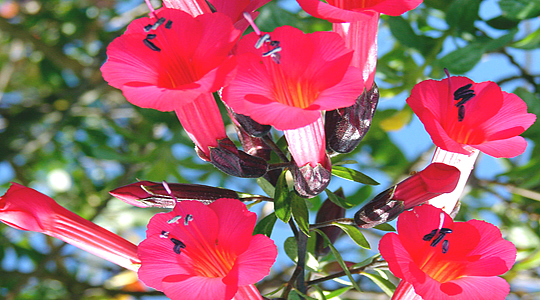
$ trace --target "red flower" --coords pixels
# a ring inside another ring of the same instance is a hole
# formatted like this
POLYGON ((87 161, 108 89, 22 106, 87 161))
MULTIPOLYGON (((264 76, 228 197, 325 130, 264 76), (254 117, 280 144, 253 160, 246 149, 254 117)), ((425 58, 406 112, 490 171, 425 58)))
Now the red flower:
POLYGON ((349 67, 353 52, 345 48, 344 42, 337 34, 328 32, 317 32, 310 34, 305 34, 293 27, 283 26, 271 33, 271 41, 278 41, 281 48, 279 64, 269 55, 263 58, 263 53, 269 51, 264 47, 254 48, 260 37, 254 33, 248 34, 239 42, 237 54, 238 64, 237 75, 223 91, 224 100, 236 113, 249 116, 254 120, 262 124, 269 124, 280 130, 295 129, 309 125, 321 117, 320 111, 350 106, 362 92, 362 77, 360 69, 349 67))
POLYGON ((387 234, 380 240, 379 249, 383 257, 388 263, 390 269, 394 275, 402 279, 393 299, 413 299, 411 295, 416 294, 424 299, 435 299, 439 300, 452 299, 470 299, 487 300, 504 299, 509 291, 509 285, 505 280, 497 276, 503 274, 511 268, 516 258, 516 248, 512 243, 503 239, 498 228, 493 225, 483 221, 475 220, 464 222, 453 222, 452 218, 441 210, 430 205, 422 205, 402 214, 398 220, 398 234, 392 233, 387 234), (414 289, 414 293, 407 289, 411 284, 414 289))
POLYGON ((158 214, 151 219, 147 231, 147 238, 139 246, 139 256, 142 262, 138 273, 140 278, 145 284, 162 291, 170 298, 187 300, 194 299, 263 299, 252 285, 267 275, 277 255, 277 250, 272 240, 262 235, 251 236, 257 218, 255 214, 247 210, 244 204, 235 199, 219 199, 208 205, 195 201, 183 201, 177 204, 172 212, 158 214))
POLYGON ((51 198, 32 189, 13 182, 6 194, 0 197, 0 221, 16 229, 40 232, 62 240, 84 250, 128 269, 136 271, 140 262, 137 256, 137 246, 117 235, 71 212, 60 206, 51 198))
POLYGON ((130 24, 124 34, 112 42, 107 49, 108 59, 101 69, 104 79, 112 86, 121 89, 128 101, 137 106, 165 111, 171 111, 191 102, 202 94, 214 92, 223 86, 235 65, 229 54, 240 35, 240 31, 234 28, 230 18, 220 13, 204 14, 194 18, 183 11, 165 8, 154 12, 150 18, 137 19, 130 24))
POLYGON ((536 116, 527 112, 527 106, 517 95, 502 91, 498 85, 492 82, 486 82, 476 83, 465 77, 452 77, 441 81, 429 80, 421 82, 414 87, 407 102, 423 123, 427 131, 437 146, 447 151, 469 155, 472 147, 494 157, 513 157, 523 153, 527 145, 525 139, 518 136, 534 123, 536 116))
POLYGON ((357 21, 363 18, 363 13, 373 11, 389 15, 396 16, 400 15, 407 11, 414 9, 423 1, 421 0, 326 0, 327 4, 319 0, 296 0, 299 4, 306 12, 315 17, 327 20, 336 23, 357 21))

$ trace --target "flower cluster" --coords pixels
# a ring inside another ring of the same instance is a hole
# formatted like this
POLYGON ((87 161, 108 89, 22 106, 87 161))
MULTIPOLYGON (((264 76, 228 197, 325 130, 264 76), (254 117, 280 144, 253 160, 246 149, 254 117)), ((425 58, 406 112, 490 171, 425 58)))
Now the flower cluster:
POLYGON ((451 76, 440 81, 428 80, 417 83, 406 102, 422 122, 437 148, 430 164, 381 192, 356 212, 353 218, 346 218, 346 209, 353 207, 340 188, 334 193, 327 190, 333 173, 347 173, 349 179, 370 181, 350 169, 333 166, 330 157, 355 150, 370 128, 379 100, 379 88, 375 83, 378 25, 380 13, 397 16, 418 6, 422 0, 297 0, 308 14, 332 22, 332 32, 305 33, 291 26, 282 26, 268 32, 261 31, 254 23, 258 9, 270 0, 163 0, 165 7, 154 11, 149 0, 150 16, 132 21, 123 34, 107 47, 107 60, 101 68, 104 79, 113 87, 121 90, 127 101, 137 106, 175 114, 195 146, 194 153, 228 175, 249 178, 260 178, 270 197, 242 193, 227 189, 196 184, 141 181, 116 188, 109 193, 128 204, 141 208, 169 209, 153 216, 147 225, 146 238, 137 245, 63 208, 52 199, 30 188, 14 183, 0 199, 0 221, 16 229, 36 231, 55 237, 135 272, 141 281, 172 299, 263 300, 256 285, 269 274, 277 255, 277 247, 269 237, 277 218, 291 225, 297 248, 285 242, 287 253, 297 265, 290 280, 283 284, 283 297, 288 299, 293 288, 300 295, 308 293, 305 270, 309 247, 315 256, 325 257, 331 250, 345 273, 329 274, 328 279, 365 272, 366 266, 356 269, 342 259, 333 245, 343 230, 360 245, 367 244, 360 231, 397 219, 397 233, 388 233, 380 240, 379 249, 391 272, 401 280, 392 299, 503 299, 509 292, 509 284, 500 277, 514 265, 517 250, 511 242, 504 240, 498 227, 483 221, 454 222, 459 206, 460 197, 480 151, 497 158, 518 156, 525 151, 528 142, 520 135, 537 120, 518 96, 503 91, 493 82, 477 83, 465 77, 451 76), (317 212, 316 223, 310 226, 307 201, 326 190, 328 198, 317 212), (274 210, 257 224, 257 215, 246 207, 246 201, 268 201, 274 210), (226 110, 237 133, 242 150, 229 138, 220 108, 226 110), (314 247, 308 245, 309 231, 315 232, 314 247), (280 130, 284 140, 274 142, 280 130), (249 25, 254 32, 242 35, 249 25))

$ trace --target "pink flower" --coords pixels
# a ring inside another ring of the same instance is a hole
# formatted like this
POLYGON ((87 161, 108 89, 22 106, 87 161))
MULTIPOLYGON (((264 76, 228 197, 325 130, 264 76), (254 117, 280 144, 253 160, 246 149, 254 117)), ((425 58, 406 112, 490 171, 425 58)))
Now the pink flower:
POLYGON ((493 225, 483 221, 475 220, 464 222, 454 222, 451 217, 439 209, 429 205, 422 205, 402 214, 398 220, 398 234, 392 233, 387 234, 380 240, 379 249, 382 256, 388 263, 390 269, 394 275, 402 279, 392 299, 430 299, 447 300, 468 299, 489 300, 504 299, 509 292, 509 285, 505 280, 497 276, 503 274, 511 268, 516 258, 516 248, 512 243, 503 239, 498 228, 493 225))
POLYGON ((361 208, 354 216, 355 223, 362 228, 370 228, 383 223, 393 220, 404 211, 424 203, 429 200, 442 194, 451 192, 455 189, 460 178, 460 172, 456 167, 447 165, 442 163, 432 163, 423 170, 411 176, 379 194, 373 199, 361 208))
POLYGON ((239 42, 237 51, 238 67, 236 76, 224 90, 224 101, 237 113, 249 116, 259 123, 272 125, 280 130, 294 129, 306 126, 316 121, 321 115, 320 111, 350 106, 362 91, 362 79, 360 70, 349 66, 353 52, 345 48, 344 42, 337 34, 328 32, 317 32, 307 35, 294 27, 285 26, 277 28, 271 35, 271 41, 278 41, 281 48, 279 63, 274 60, 271 55, 263 56, 269 50, 263 46, 258 49, 254 47, 260 37, 254 33, 248 34, 239 42))
POLYGON ((150 18, 137 19, 129 25, 125 33, 110 44, 107 50, 108 59, 101 69, 104 78, 111 86, 121 89, 128 101, 137 106, 165 111, 172 111, 197 99, 200 95, 217 91, 225 84, 234 66, 234 60, 229 56, 229 52, 236 43, 241 31, 234 29, 231 19, 220 13, 204 14, 194 18, 183 11, 165 8, 154 12, 150 18))
POLYGON ((400 15, 407 11, 414 9, 423 1, 421 0, 329 0, 325 3, 319 0, 296 0, 306 12, 315 17, 328 20, 328 21, 337 23, 357 21, 363 18, 362 13, 373 11, 389 15, 396 16, 400 15))
POLYGON ((40 232, 62 240, 77 247, 128 269, 136 271, 140 262, 137 256, 137 246, 117 235, 71 212, 60 206, 51 198, 32 189, 13 182, 6 194, 0 197, 0 221, 16 229, 40 232))
POLYGON ((527 112, 527 106, 521 99, 514 94, 503 92, 498 85, 492 82, 486 82, 476 83, 465 77, 452 77, 441 81, 429 80, 421 82, 414 87, 407 102, 423 123, 427 131, 437 146, 447 151, 469 155, 474 148, 494 157, 513 157, 523 153, 528 143, 519 135, 534 123, 536 116, 527 112))
POLYGON ((194 299, 262 299, 253 285, 267 275, 276 258, 277 249, 272 240, 262 235, 251 236, 257 218, 255 214, 247 210, 239 200, 222 198, 208 205, 195 201, 185 201, 178 203, 172 212, 158 214, 151 219, 147 231, 147 237, 139 246, 139 254, 142 264, 138 273, 140 278, 145 284, 162 291, 170 298, 187 300, 194 299))

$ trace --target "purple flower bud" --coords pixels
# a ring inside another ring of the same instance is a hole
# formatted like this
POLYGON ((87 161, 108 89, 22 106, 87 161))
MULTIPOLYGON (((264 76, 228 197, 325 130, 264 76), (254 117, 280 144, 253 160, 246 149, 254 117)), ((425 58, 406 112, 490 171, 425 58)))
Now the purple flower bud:
MULTIPOLYGON (((346 211, 344 208, 337 205, 329 199, 326 199, 323 203, 316 215, 316 223, 320 223, 342 218, 344 217, 346 211)), ((319 229, 323 231, 333 244, 336 241, 342 231, 341 229, 335 226, 329 226, 319 229)), ((329 253, 330 249, 328 246, 324 247, 324 239, 318 234, 316 235, 315 250, 315 254, 319 256, 323 256, 329 253)), ((333 193, 337 195, 336 196, 344 198, 343 190, 340 188, 333 193)))
POLYGON ((250 155, 240 150, 238 150, 232 141, 227 138, 225 139, 218 140, 218 147, 210 147, 210 160, 214 166, 229 175, 247 178, 257 178, 266 174, 268 165, 266 161, 262 158, 250 155))
POLYGON ((244 115, 236 113, 229 109, 231 117, 238 123, 238 126, 245 130, 246 133, 254 137, 261 137, 269 133, 272 127, 269 125, 263 125, 255 121, 251 117, 244 115))
POLYGON ((167 183, 172 193, 168 192, 162 183, 147 181, 141 181, 117 188, 109 192, 113 196, 129 204, 139 207, 147 207, 174 208, 176 201, 189 200, 196 200, 206 204, 211 204, 215 199, 226 198, 240 199, 238 195, 235 191, 226 189, 194 184, 167 183))
MULTIPOLYGON (((311 198, 316 196, 325 190, 329 183, 331 178, 331 167, 327 168, 320 164, 315 167, 311 167, 309 163, 302 167, 299 167, 294 164, 291 169, 294 179, 294 187, 297 193, 301 196, 307 198, 311 198)), ((327 158, 326 166, 331 166, 329 159, 327 158)))
POLYGON ((390 188, 379 194, 358 211, 354 216, 354 220, 357 225, 362 228, 370 228, 385 223, 394 219, 405 210, 404 207, 403 201, 393 199, 396 186, 390 188))
POLYGON ((325 117, 325 128, 327 149, 339 153, 349 153, 355 149, 368 131, 378 103, 379 97, 379 89, 374 83, 372 89, 368 91, 365 90, 357 99, 355 104, 349 107, 339 109, 331 111, 327 111, 325 117))

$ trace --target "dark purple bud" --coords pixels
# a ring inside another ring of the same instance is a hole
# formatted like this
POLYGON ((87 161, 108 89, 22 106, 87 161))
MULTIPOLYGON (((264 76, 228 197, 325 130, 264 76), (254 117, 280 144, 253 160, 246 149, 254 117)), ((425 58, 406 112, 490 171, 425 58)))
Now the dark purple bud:
MULTIPOLYGON (((297 193, 301 196, 307 198, 311 198, 316 196, 324 191, 328 185, 330 181, 331 177, 331 168, 326 168, 319 163, 316 167, 312 167, 308 164, 302 167, 298 167, 295 163, 291 168, 294 179, 294 187, 297 193)), ((330 167, 330 162, 326 164, 330 167)))
POLYGON ((354 220, 357 225, 362 228, 371 228, 377 225, 385 223, 394 219, 405 210, 403 201, 393 199, 396 186, 393 186, 378 195, 359 210, 354 216, 354 220))
POLYGON ((191 200, 196 200, 205 204, 209 204, 218 199, 223 198, 228 198, 239 199, 239 195, 234 191, 226 189, 202 185, 192 184, 168 183, 171 193, 168 192, 162 183, 147 181, 142 181, 117 188, 109 192, 113 196, 129 204, 139 207, 147 207, 174 208, 176 201, 191 200))
POLYGON ((218 141, 218 147, 210 147, 210 161, 215 167, 227 174, 238 177, 251 178, 257 178, 266 174, 268 165, 266 161, 262 158, 250 155, 242 151, 237 149, 233 142, 227 138, 218 141))
MULTIPOLYGON (((337 205, 329 199, 326 199, 323 203, 316 215, 316 223, 320 223, 342 218, 344 217, 346 211, 344 208, 337 205)), ((336 241, 342 231, 341 229, 335 226, 329 226, 319 229, 323 231, 333 244, 336 241)), ((329 253, 330 249, 328 246, 324 247, 324 239, 318 234, 316 235, 315 250, 315 254, 319 256, 323 256, 329 253)), ((337 196, 343 198, 345 197, 341 188, 333 192, 337 196)))
POLYGON ((269 133, 272 127, 269 125, 263 125, 255 121, 251 117, 244 115, 235 113, 232 109, 228 108, 230 114, 233 119, 234 123, 239 127, 240 127, 248 134, 255 137, 261 137, 269 133))
POLYGON ((340 153, 349 153, 355 149, 368 131, 378 103, 379 97, 379 90, 374 82, 372 89, 368 91, 364 90, 364 92, 356 99, 356 103, 352 106, 331 111, 327 111, 325 117, 325 126, 326 144, 328 150, 340 153))

